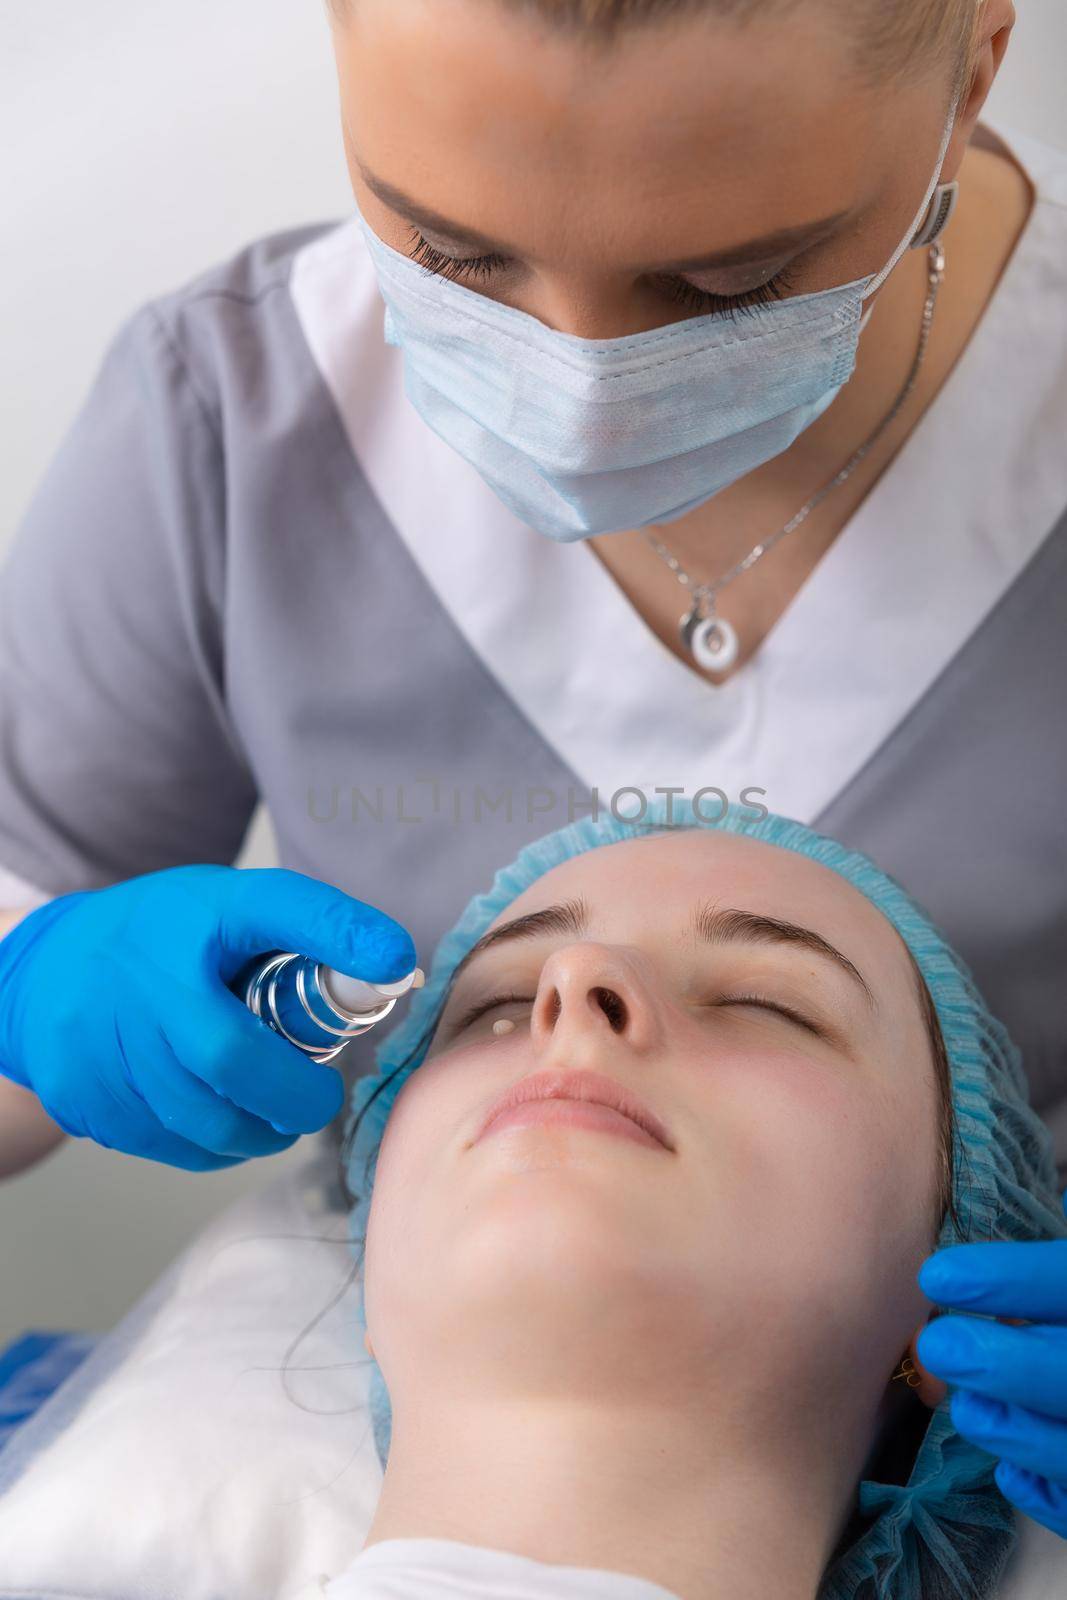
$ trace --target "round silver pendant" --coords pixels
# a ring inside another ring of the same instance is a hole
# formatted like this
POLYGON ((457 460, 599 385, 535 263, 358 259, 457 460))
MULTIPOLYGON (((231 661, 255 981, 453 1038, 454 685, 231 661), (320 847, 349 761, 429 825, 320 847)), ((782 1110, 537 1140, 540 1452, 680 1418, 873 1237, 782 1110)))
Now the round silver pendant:
POLYGON ((739 641, 736 631, 725 619, 716 616, 702 617, 695 612, 690 612, 681 620, 681 638, 698 665, 706 670, 723 672, 729 669, 736 661, 739 651, 739 641))

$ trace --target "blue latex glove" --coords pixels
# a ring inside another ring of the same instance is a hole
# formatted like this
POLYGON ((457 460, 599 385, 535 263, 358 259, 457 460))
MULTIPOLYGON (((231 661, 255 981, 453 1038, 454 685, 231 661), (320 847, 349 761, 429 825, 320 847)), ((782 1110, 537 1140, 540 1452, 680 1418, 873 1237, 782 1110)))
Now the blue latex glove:
POLYGON ((1027 1322, 1021 1328, 959 1315, 940 1317, 923 1329, 915 1345, 922 1364, 950 1385, 950 1412, 958 1432, 999 1459, 993 1476, 1005 1497, 1032 1519, 1067 1539, 1067 1241, 967 1243, 938 1251, 923 1264, 918 1277, 919 1287, 937 1305, 1027 1322))
POLYGON ((0 940, 0 1072, 35 1093, 50 1116, 69 1133, 126 1152, 190 1170, 216 1169, 284 1150, 300 1136, 328 1125, 343 1105, 343 1079, 333 1067, 310 1059, 262 1022, 226 986, 251 956, 274 949, 297 950, 348 974, 379 982, 396 981, 415 966, 415 949, 408 933, 387 915, 314 878, 281 868, 252 869, 197 864, 153 872, 106 888, 63 895, 31 912, 0 940))

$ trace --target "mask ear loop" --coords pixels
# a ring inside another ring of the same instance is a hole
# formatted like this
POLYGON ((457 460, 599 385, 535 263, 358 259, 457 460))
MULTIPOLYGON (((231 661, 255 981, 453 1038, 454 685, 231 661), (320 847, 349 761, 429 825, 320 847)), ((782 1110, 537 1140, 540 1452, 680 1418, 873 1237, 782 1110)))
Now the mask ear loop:
MULTIPOLYGON (((917 246, 932 228, 933 220, 945 212, 941 227, 945 226, 955 202, 949 199, 948 192, 955 187, 958 195, 958 184, 941 185, 939 179, 954 127, 957 107, 953 105, 943 133, 934 173, 922 202, 904 239, 900 242, 889 263, 872 280, 863 293, 864 300, 877 290, 890 274, 907 249, 917 246)), ((932 234, 926 243, 932 243, 937 234, 932 234)))
MULTIPOLYGON (((932 181, 913 221, 911 228, 884 269, 872 279, 861 297, 865 301, 880 287, 908 249, 931 246, 941 236, 957 206, 959 194, 959 183, 955 180, 947 184, 940 184, 939 178, 955 124, 956 108, 955 104, 950 113, 943 135, 932 181)), ((870 305, 861 319, 859 326, 860 335, 865 329, 875 308, 870 305)))

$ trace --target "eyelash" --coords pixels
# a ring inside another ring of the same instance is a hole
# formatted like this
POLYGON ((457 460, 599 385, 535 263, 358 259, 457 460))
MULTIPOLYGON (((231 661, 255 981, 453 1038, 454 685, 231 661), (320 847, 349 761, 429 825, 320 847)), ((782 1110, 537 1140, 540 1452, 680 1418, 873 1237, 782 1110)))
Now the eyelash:
MULTIPOLYGON (((828 1042, 829 1038, 826 1032, 794 1009, 753 994, 730 995, 714 1005, 751 1005, 777 1013, 814 1035, 828 1042)), ((457 1034, 491 1010, 508 1003, 533 1004, 532 997, 510 993, 494 996, 473 1006, 459 1018, 453 1028, 457 1034)))
MULTIPOLYGON (((700 289, 683 279, 669 279, 671 297, 681 304, 700 310, 721 312, 729 316, 781 298, 793 285, 792 275, 787 267, 764 283, 737 295, 719 295, 700 289)), ((485 281, 508 263, 507 258, 496 254, 464 259, 449 256, 430 244, 417 229, 412 229, 412 248, 408 251, 409 256, 433 274, 457 281, 465 277, 480 277, 485 281)))

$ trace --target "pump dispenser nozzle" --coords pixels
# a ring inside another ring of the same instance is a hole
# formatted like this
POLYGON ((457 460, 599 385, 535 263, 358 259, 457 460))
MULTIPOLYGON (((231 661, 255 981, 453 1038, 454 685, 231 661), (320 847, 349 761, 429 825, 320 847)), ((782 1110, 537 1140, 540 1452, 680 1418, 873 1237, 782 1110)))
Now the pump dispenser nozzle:
POLYGON ((401 979, 390 983, 374 983, 349 976, 295 952, 276 951, 256 958, 237 975, 232 986, 256 1016, 314 1059, 325 1061, 337 1056, 350 1040, 368 1031, 391 1012, 398 998, 425 982, 424 974, 418 967, 401 979))
POLYGON ((377 1009, 385 999, 402 997, 409 989, 421 987, 425 977, 420 969, 416 968, 410 973, 394 983, 372 983, 348 976, 334 969, 322 969, 319 982, 325 993, 338 1007, 354 1016, 377 1009))

